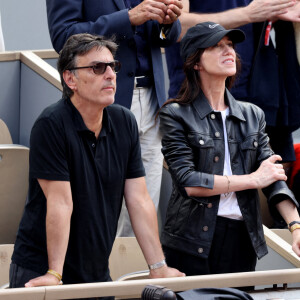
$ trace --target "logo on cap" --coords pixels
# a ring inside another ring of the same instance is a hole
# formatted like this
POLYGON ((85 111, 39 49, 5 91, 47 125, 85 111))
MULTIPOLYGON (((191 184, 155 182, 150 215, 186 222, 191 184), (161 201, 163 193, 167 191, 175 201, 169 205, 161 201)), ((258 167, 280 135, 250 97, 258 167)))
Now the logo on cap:
POLYGON ((209 28, 212 29, 218 26, 220 25, 218 24, 212 24, 214 25, 209 24, 209 28))

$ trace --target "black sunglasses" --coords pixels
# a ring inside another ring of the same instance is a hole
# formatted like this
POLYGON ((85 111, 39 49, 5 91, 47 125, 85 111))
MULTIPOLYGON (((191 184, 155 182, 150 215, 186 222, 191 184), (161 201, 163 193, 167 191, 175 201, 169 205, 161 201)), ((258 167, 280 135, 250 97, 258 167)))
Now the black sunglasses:
POLYGON ((91 66, 88 66, 76 67, 68 69, 69 71, 79 69, 92 68, 94 73, 97 75, 99 75, 103 74, 106 70, 107 66, 111 67, 114 72, 117 73, 118 73, 121 67, 121 63, 119 61, 115 60, 116 61, 108 62, 99 62, 91 66))

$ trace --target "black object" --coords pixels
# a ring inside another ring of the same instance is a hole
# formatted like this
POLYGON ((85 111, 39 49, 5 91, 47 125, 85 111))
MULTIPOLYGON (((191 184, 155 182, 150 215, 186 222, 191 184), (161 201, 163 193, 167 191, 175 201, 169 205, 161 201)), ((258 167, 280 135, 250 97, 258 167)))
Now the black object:
POLYGON ((247 293, 237 289, 233 288, 202 288, 198 289, 193 289, 178 293, 177 295, 179 300, 200 300, 198 299, 205 300, 253 300, 253 298, 248 294, 247 293))
POLYGON ((142 292, 142 294, 141 296, 142 300, 176 300, 177 298, 175 293, 171 290, 161 286, 151 285, 147 285, 142 292))
POLYGON ((180 44, 180 53, 184 62, 191 55, 195 53, 199 49, 204 49, 215 45, 225 36, 229 37, 233 43, 237 43, 241 42, 245 39, 245 35, 243 31, 238 29, 233 29, 227 30, 219 24, 211 22, 204 22, 196 25, 188 29, 187 33, 184 36, 180 44))

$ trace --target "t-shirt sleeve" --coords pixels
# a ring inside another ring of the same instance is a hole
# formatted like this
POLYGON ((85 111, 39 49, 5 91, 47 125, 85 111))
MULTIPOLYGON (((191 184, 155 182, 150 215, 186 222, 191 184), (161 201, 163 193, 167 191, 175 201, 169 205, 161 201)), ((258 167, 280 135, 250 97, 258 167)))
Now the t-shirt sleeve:
POLYGON ((66 150, 67 152, 66 139, 62 129, 57 122, 48 118, 44 118, 37 120, 32 129, 30 139, 30 177, 33 178, 62 181, 69 181, 70 179, 67 159, 66 150))
POLYGON ((130 123, 131 149, 128 164, 127 172, 126 177, 128 179, 141 177, 145 176, 145 171, 142 160, 141 155, 141 150, 139 137, 137 124, 134 115, 130 113, 131 114, 130 119, 130 123))

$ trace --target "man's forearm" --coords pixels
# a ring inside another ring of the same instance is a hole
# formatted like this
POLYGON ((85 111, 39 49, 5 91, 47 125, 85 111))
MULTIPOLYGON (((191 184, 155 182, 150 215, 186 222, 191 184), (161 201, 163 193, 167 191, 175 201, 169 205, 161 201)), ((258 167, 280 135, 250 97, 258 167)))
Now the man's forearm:
POLYGON ((51 204, 47 206, 46 228, 47 240, 47 244, 48 260, 49 268, 54 270, 60 274, 62 274, 65 257, 68 245, 70 229, 70 222, 72 211, 72 207, 68 206, 64 204, 59 205, 56 203, 55 205, 51 205, 51 204))
POLYGON ((185 33, 187 29, 199 23, 209 21, 217 23, 221 25, 226 28, 234 28, 239 27, 246 24, 250 22, 249 14, 247 15, 245 7, 237 8, 218 13, 191 13, 183 12, 179 18, 182 26, 182 31, 185 33))
POLYGON ((129 208, 129 212, 134 232, 147 262, 150 265, 158 262, 164 259, 164 255, 162 251, 161 246, 159 239, 158 227, 157 220, 156 211, 153 202, 149 196, 147 199, 139 202, 129 208))
POLYGON ((288 12, 288 9, 292 8, 295 4, 294 0, 275 0, 271 1, 259 0, 253 0, 248 6, 235 8, 221 12, 208 14, 204 12, 192 13, 189 12, 189 5, 188 0, 183 0, 183 11, 179 19, 181 23, 182 27, 182 32, 181 37, 186 33, 187 29, 199 23, 209 21, 219 24, 228 29, 239 27, 248 23, 261 22, 270 19, 279 18, 277 17, 288 12))

